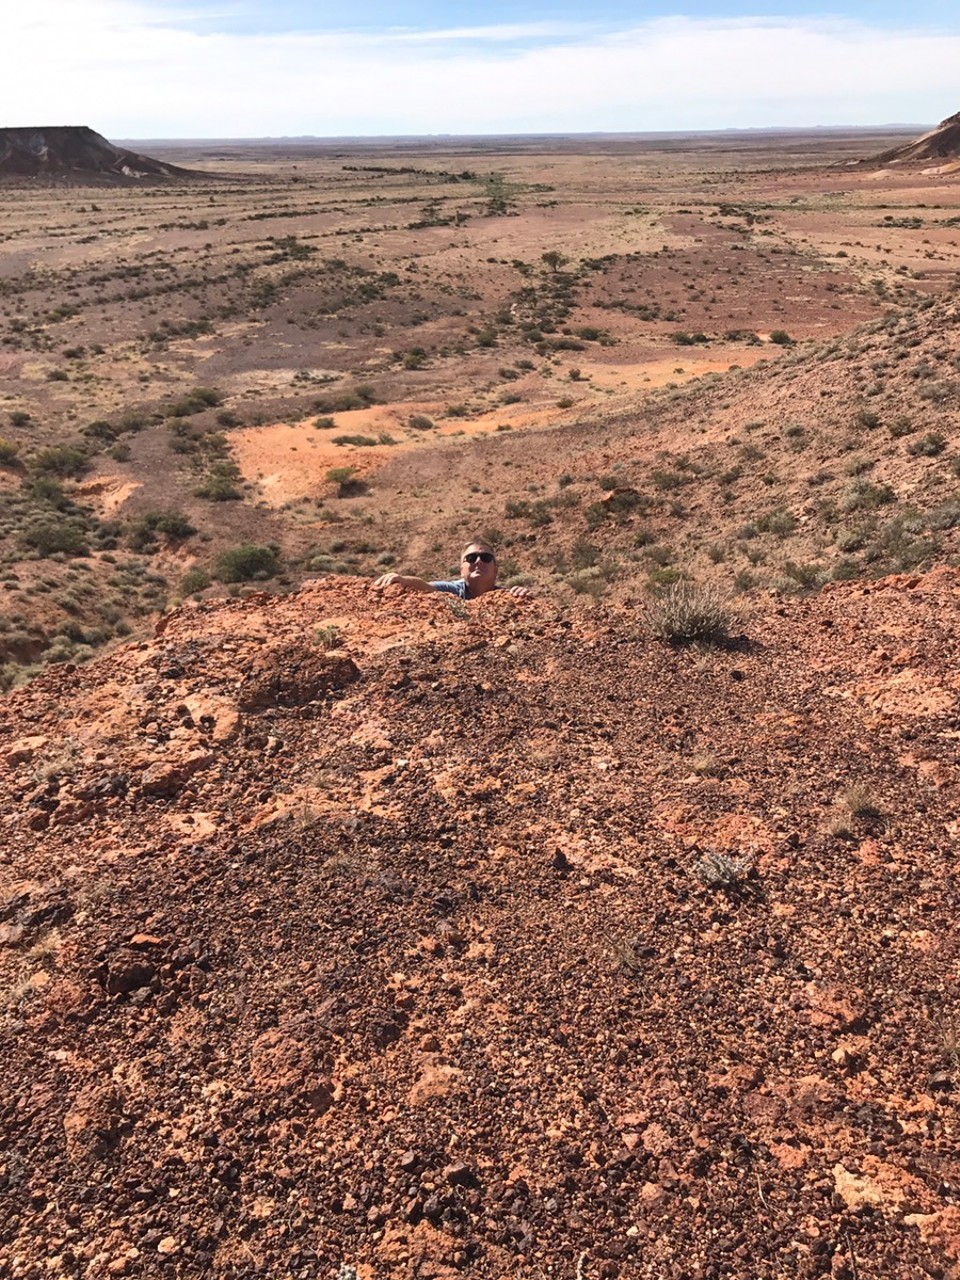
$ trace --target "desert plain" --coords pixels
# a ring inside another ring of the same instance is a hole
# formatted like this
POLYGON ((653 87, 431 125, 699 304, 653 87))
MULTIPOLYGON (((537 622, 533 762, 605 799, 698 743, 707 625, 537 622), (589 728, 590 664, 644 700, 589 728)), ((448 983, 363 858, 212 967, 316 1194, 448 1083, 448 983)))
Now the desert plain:
POLYGON ((3 667, 8 684, 24 665, 85 655, 211 581, 234 576, 220 557, 238 547, 273 547, 249 571, 282 587, 329 568, 370 575, 389 566, 438 575, 455 568, 460 540, 482 530, 503 545, 507 571, 560 593, 636 593, 675 574, 713 574, 744 591, 782 581, 785 561, 818 580, 904 561, 842 551, 850 532, 815 515, 788 541, 778 532, 737 539, 744 526, 796 520, 802 507, 840 505, 857 469, 892 482, 904 470, 907 494, 943 478, 947 461, 915 461, 888 433, 905 412, 918 439, 935 400, 899 405, 915 328, 879 356, 863 325, 937 325, 925 308, 951 292, 960 258, 956 176, 856 163, 897 143, 896 136, 829 133, 640 139, 543 139, 268 146, 141 144, 162 158, 213 176, 187 183, 0 186, 0 406, 3 441, 3 667), (629 537, 586 544, 614 487, 633 491, 629 537), (830 479, 819 462, 844 454, 830 479))
POLYGON ((185 181, 0 183, 0 786, 0 1190, 0 1271, 21 1280, 61 1277, 664 1280, 954 1278, 960 1265, 960 949, 958 945, 960 480, 960 179, 951 164, 868 162, 914 134, 833 130, 811 134, 130 144, 202 176, 185 181), (498 544, 502 581, 532 588, 526 601, 498 592, 468 603, 371 589, 389 569, 448 576, 475 534, 498 544), (697 638, 663 624, 676 588, 702 589, 724 624, 697 638))

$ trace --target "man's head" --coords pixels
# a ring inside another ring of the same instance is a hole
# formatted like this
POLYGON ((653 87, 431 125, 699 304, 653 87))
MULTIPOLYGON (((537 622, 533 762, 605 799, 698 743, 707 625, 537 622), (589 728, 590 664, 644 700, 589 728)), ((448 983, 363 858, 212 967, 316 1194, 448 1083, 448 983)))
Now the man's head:
POLYGON ((475 539, 468 544, 462 555, 460 568, 461 576, 466 582, 471 596, 477 596, 491 590, 495 587, 498 569, 495 552, 492 546, 482 539, 475 539))

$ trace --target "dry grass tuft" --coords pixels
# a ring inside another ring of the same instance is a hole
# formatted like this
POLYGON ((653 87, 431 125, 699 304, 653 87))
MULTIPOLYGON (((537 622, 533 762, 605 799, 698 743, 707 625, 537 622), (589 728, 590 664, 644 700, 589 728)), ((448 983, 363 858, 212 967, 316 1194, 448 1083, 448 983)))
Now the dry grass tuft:
POLYGON ((852 784, 843 791, 838 799, 838 803, 852 818, 856 819, 877 821, 884 817, 884 812, 875 794, 870 788, 863 784, 852 784))
POLYGON ((708 777, 712 778, 719 777, 723 771, 723 762, 719 756, 710 752, 701 752, 693 756, 690 762, 690 766, 692 773, 699 777, 708 777))
POLYGON ((720 643, 728 638, 734 614, 729 593, 716 586, 678 582, 668 587, 648 601, 646 607, 646 623, 655 636, 670 643, 720 643))
POLYGON ((628 938, 606 935, 606 940, 617 963, 618 968, 631 975, 639 975, 643 970, 642 958, 637 947, 633 941, 628 938))
POLYGON ((833 806, 833 811, 827 826, 828 834, 840 838, 852 838, 857 823, 876 824, 883 823, 885 815, 875 793, 863 783, 852 783, 837 796, 833 806))

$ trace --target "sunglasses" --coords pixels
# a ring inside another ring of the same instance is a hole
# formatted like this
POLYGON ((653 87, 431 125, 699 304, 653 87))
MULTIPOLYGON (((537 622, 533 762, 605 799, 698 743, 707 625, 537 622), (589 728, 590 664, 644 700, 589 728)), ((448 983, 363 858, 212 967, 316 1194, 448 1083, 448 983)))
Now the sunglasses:
POLYGON ((466 552, 463 557, 464 561, 471 565, 479 561, 485 564, 490 564, 495 560, 495 556, 491 553, 486 551, 481 552, 473 551, 471 552, 466 552))

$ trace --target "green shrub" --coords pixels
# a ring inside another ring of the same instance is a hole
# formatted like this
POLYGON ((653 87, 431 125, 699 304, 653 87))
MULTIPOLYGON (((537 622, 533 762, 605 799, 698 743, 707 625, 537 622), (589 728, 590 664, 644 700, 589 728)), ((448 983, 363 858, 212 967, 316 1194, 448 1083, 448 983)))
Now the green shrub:
POLYGON ((896 494, 892 487, 886 484, 873 484, 861 478, 857 478, 852 484, 843 498, 842 505, 843 509, 848 512, 859 510, 871 510, 897 501, 896 494))
POLYGON ((29 525, 21 535, 21 542, 34 550, 43 558, 56 553, 63 553, 69 556, 82 556, 89 552, 82 527, 75 522, 65 521, 39 520, 29 525))
POLYGON ((366 484, 356 473, 355 468, 348 466, 330 468, 326 474, 327 482, 337 486, 337 496, 343 498, 354 497, 366 492, 366 484))
POLYGON ((27 492, 34 500, 46 503, 58 510, 65 510, 71 505, 61 484, 51 476, 40 475, 32 478, 26 486, 27 492))
POLYGON ((357 447, 370 447, 375 446, 379 442, 373 437, 356 434, 349 434, 333 437, 333 443, 337 445, 345 446, 349 445, 357 447))
POLYGON ((239 500, 242 496, 242 491, 238 485, 239 471, 235 464, 227 460, 216 464, 205 482, 194 490, 194 495, 212 501, 230 501, 239 500))
POLYGON ((535 527, 545 527, 553 522, 548 503, 544 500, 539 500, 532 502, 525 500, 515 500, 511 499, 506 502, 504 514, 509 519, 526 519, 535 527))
POLYGON ((136 550, 145 550, 153 544, 158 534, 172 541, 182 540, 193 535, 196 531, 183 514, 176 512, 154 512, 144 516, 132 527, 130 535, 130 546, 136 550))
POLYGON ((671 470, 658 469, 651 473, 650 480, 654 487, 663 492, 669 492, 677 490, 689 482, 689 478, 677 471, 671 470))
POLYGON ((323 415, 365 408, 377 402, 377 397, 374 389, 367 384, 360 384, 351 390, 345 390, 334 395, 318 398, 314 403, 314 408, 317 413, 323 415))
POLYGON ((858 564, 853 560, 847 557, 842 557, 836 564, 833 569, 831 576, 835 581, 846 581, 854 579, 860 576, 861 570, 858 564))
POLYGON ((114 426, 106 420, 96 420, 82 429, 82 434, 88 438, 108 444, 113 443, 121 433, 119 428, 114 426))
POLYGON ((797 519, 790 513, 782 509, 776 509, 756 519, 756 527, 761 532, 770 533, 779 538, 784 538, 790 535, 797 527, 797 519))
POLYGON ((263 580, 274 576, 279 566, 278 549, 274 546, 244 544, 224 552, 218 558, 214 566, 213 575, 217 580, 226 583, 236 583, 254 580, 263 580))
POLYGON ((11 424, 16 427, 22 427, 28 425, 32 420, 31 413, 20 410, 16 410, 11 412, 9 416, 11 424))
POLYGON ((88 457, 85 451, 77 447, 64 445, 46 448, 39 451, 30 460, 31 469, 37 474, 67 478, 73 478, 82 474, 88 466, 88 457))
POLYGON ((777 345, 786 346, 793 344, 793 340, 785 330, 780 329, 776 329, 770 332, 770 342, 777 345))
POLYGON ((709 343, 709 338, 703 332, 692 333, 688 333, 684 331, 677 331, 672 334, 672 340, 678 345, 685 346, 689 346, 709 343))
POLYGON ((185 573, 179 585, 179 591, 182 596, 189 596, 203 590, 210 585, 211 580, 208 574, 199 568, 192 568, 185 573))
POLYGON ((632 488, 626 487, 618 491, 613 491, 603 504, 612 515, 625 516, 637 510, 642 514, 646 513, 652 504, 651 500, 632 488))
POLYGON ((19 446, 16 442, 0 437, 0 465, 8 466, 12 464, 16 461, 19 451, 19 446))
POLYGON ((216 388, 198 387, 170 404, 166 410, 167 417, 182 418, 201 412, 206 408, 215 407, 222 403, 223 396, 216 388))
POLYGON ((788 559, 782 567, 785 577, 802 588, 809 590, 813 589, 820 585, 823 579, 823 570, 815 563, 797 563, 788 559))
POLYGON ((707 888, 713 890, 719 889, 729 891, 737 889, 750 873, 751 865, 748 860, 710 851, 703 855, 694 866, 693 873, 697 880, 707 888))
POLYGON ((666 588, 681 582, 684 578, 683 571, 674 566, 663 566, 651 570, 648 579, 650 586, 654 588, 666 588))
POLYGON ((333 624, 329 624, 315 630, 314 635, 317 646, 326 651, 335 649, 340 646, 341 638, 339 628, 333 624))

